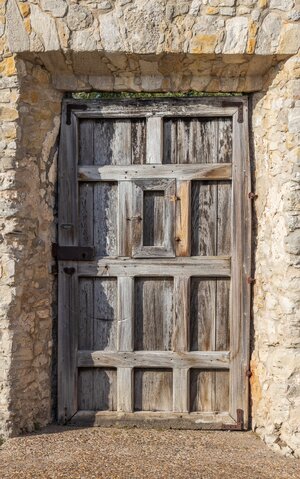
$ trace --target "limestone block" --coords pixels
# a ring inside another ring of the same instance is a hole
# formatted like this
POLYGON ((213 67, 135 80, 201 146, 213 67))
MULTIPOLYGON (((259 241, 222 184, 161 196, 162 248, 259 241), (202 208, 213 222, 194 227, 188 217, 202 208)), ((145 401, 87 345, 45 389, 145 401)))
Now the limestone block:
POLYGON ((279 42, 280 34, 282 23, 281 17, 274 13, 269 13, 264 19, 262 24, 258 32, 256 48, 255 52, 258 54, 271 54, 276 52, 279 42))
POLYGON ((93 22, 93 17, 91 13, 88 9, 76 4, 72 4, 69 8, 68 13, 66 18, 68 27, 73 31, 77 30, 81 30, 87 28, 91 26, 93 22))
POLYGON ((223 48, 223 53, 244 53, 246 50, 247 41, 248 37, 248 19, 245 17, 236 17, 231 19, 227 20, 226 25, 226 37, 225 44, 223 48))
POLYGON ((298 134, 300 133, 300 107, 298 107, 290 110, 288 116, 288 120, 289 132, 293 133, 298 134))
POLYGON ((41 7, 44 11, 49 12, 55 17, 63 17, 65 14, 67 10, 67 4, 65 0, 41 0, 41 7))
POLYGON ((29 38, 25 28, 21 14, 15 0, 8 0, 7 5, 6 15, 7 25, 7 31, 8 45, 11 51, 16 52, 24 51, 29 50, 29 38))
POLYGON ((284 24, 281 31, 280 40, 278 50, 281 54, 292 54, 297 53, 300 47, 300 23, 296 24, 284 24))
POLYGON ((294 4, 294 0, 270 0, 270 9, 276 9, 281 10, 286 12, 290 10, 293 6, 294 4))
POLYGON ((31 23, 33 31, 38 35, 44 46, 45 50, 55 51, 60 49, 60 45, 58 35, 56 28, 55 20, 48 14, 44 13, 37 5, 31 5, 31 23))

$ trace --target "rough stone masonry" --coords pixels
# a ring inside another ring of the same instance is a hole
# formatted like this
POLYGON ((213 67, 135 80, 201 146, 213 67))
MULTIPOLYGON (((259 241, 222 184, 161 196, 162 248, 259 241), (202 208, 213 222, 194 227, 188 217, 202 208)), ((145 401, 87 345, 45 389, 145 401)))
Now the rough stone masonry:
POLYGON ((51 421, 51 357, 55 316, 55 295, 51 265, 51 243, 55 238, 55 205, 57 140, 59 131, 61 100, 65 91, 146 91, 173 92, 194 90, 212 92, 242 92, 249 95, 251 106, 251 143, 254 187, 258 196, 255 206, 254 263, 256 282, 253 293, 253 341, 251 391, 253 429, 275 450, 300 458, 300 188, 299 182, 300 132, 300 0, 30 0, 0 0, 0 143, 1 155, 0 178, 1 255, 0 278, 0 434, 4 436, 32 430, 51 421))

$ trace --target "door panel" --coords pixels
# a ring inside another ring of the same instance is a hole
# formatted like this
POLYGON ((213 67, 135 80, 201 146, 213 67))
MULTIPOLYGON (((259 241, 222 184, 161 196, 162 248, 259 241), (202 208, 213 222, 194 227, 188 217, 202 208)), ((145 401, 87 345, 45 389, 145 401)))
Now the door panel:
POLYGON ((250 273, 250 174, 248 148, 247 100, 239 97, 229 100, 225 98, 127 101, 64 102, 59 164, 59 246, 93 247, 95 255, 92 261, 59 261, 59 419, 63 422, 102 424, 153 424, 157 421, 170 427, 213 428, 247 428, 248 412, 248 385, 250 288, 246 278, 250 273))

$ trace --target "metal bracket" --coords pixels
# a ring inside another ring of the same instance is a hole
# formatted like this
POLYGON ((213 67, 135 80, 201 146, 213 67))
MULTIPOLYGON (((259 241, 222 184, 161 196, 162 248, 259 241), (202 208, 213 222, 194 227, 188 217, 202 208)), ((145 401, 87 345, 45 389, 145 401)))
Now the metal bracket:
POLYGON ((87 105, 81 104, 67 104, 66 109, 66 123, 67 125, 71 125, 71 116, 72 110, 87 110, 87 105))
POLYGON ((236 431, 242 431, 244 428, 244 411, 241 409, 237 409, 237 420, 236 424, 222 424, 222 428, 223 430, 236 431))
POLYGON ((236 102, 224 100, 223 102, 222 100, 222 107, 237 107, 238 109, 238 123, 243 123, 244 119, 243 108, 244 105, 243 102, 236 102))
POLYGON ((56 244, 52 244, 52 253, 54 257, 58 260, 71 261, 90 261, 94 259, 95 255, 95 248, 86 246, 59 246, 56 244))

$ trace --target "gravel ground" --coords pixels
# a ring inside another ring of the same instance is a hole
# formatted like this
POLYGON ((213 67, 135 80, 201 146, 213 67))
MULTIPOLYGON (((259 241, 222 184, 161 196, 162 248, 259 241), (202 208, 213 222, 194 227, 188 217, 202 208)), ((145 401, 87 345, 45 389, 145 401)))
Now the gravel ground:
POLYGON ((10 439, 0 448, 0 479, 35 478, 98 479, 158 479, 163 478, 196 479, 289 479, 300 479, 300 460, 284 458, 272 453, 254 433, 187 431, 135 429, 71 428, 51 426, 37 433, 10 439))

